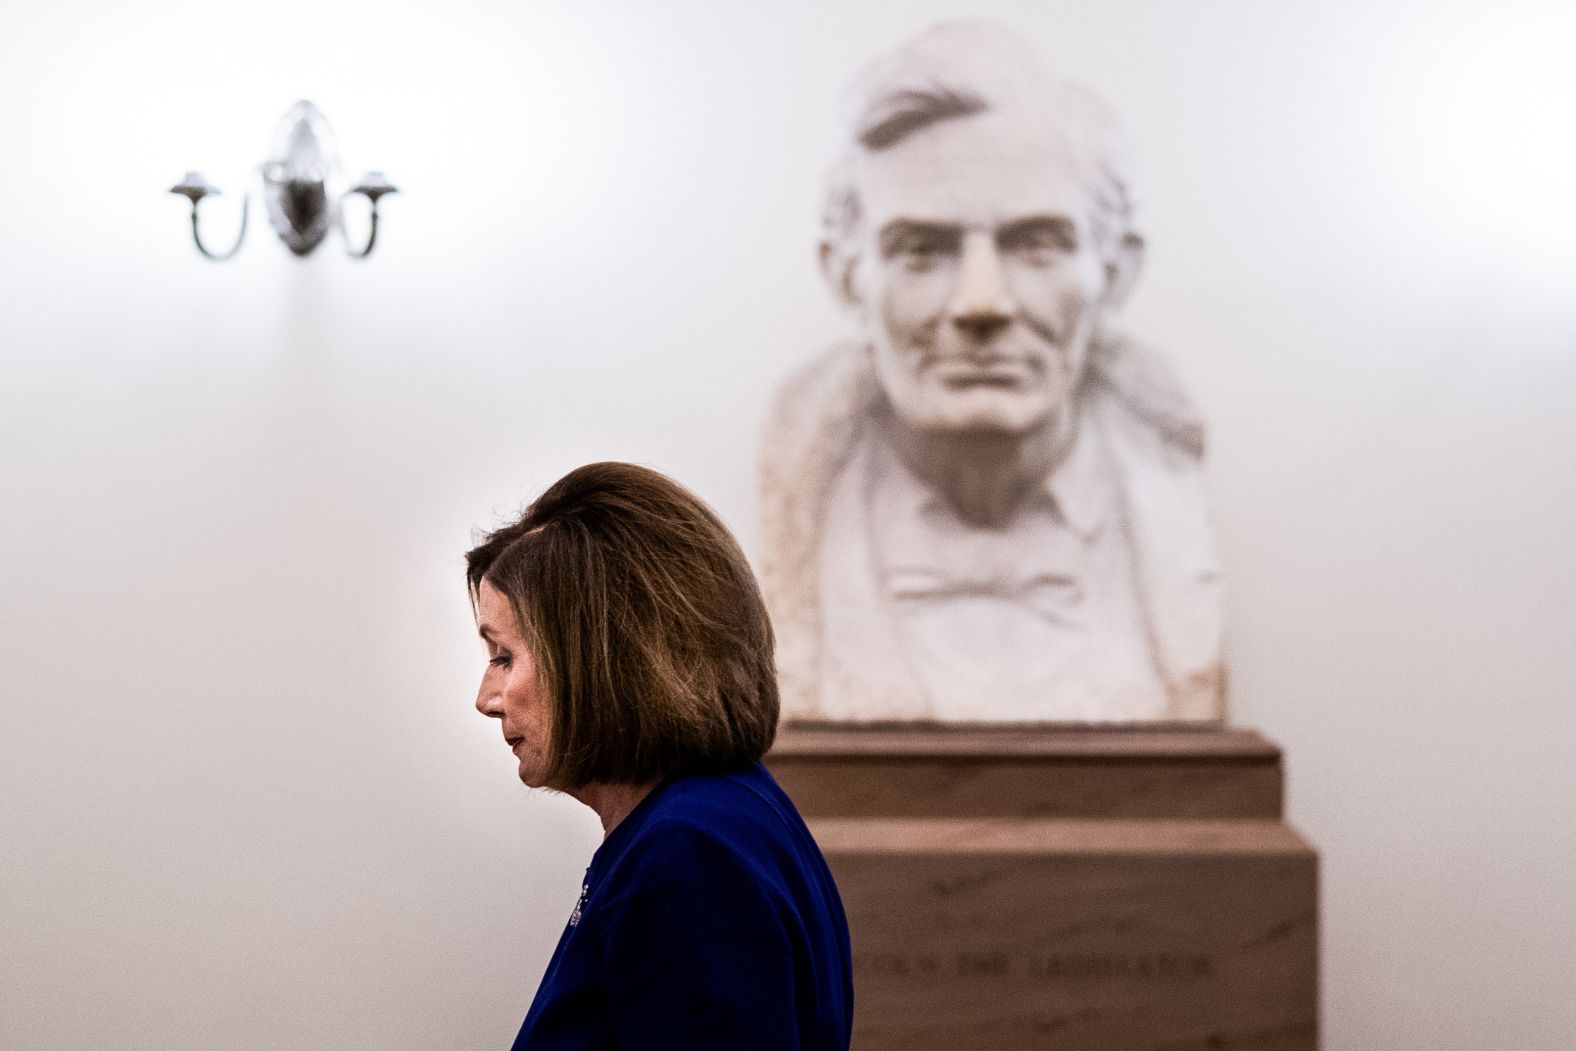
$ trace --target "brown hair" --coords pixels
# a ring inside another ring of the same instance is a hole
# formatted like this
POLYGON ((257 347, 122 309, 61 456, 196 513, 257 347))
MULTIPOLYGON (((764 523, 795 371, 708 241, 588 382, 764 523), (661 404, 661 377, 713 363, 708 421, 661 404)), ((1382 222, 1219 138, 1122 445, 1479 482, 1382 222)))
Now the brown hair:
POLYGON ((696 496, 659 472, 626 463, 602 462, 575 469, 547 489, 516 521, 489 534, 467 556, 467 581, 474 601, 484 579, 509 599, 551 705, 548 785, 572 789, 593 782, 640 784, 674 773, 712 771, 746 766, 762 757, 774 739, 779 710, 772 629, 755 579, 739 546, 720 518, 696 496))

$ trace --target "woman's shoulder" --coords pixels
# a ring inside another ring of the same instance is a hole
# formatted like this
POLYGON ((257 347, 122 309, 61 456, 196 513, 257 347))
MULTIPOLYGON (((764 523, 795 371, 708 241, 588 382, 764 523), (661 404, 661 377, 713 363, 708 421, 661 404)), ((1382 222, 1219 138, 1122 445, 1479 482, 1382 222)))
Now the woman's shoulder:
POLYGON ((804 826, 790 800, 759 763, 750 768, 730 772, 676 777, 663 785, 641 831, 649 835, 713 834, 741 844, 798 833, 804 826))
POLYGON ((666 816, 681 817, 688 815, 719 816, 746 814, 759 810, 778 811, 792 805, 762 764, 756 763, 749 767, 725 772, 677 776, 665 782, 655 810, 666 816))
POLYGON ((672 778, 655 790, 651 799, 626 820, 632 827, 614 830, 624 833, 615 844, 610 837, 611 856, 601 859, 606 878, 612 880, 654 868, 681 869, 696 865, 772 869, 814 845, 792 804, 763 768, 758 765, 748 770, 672 778))

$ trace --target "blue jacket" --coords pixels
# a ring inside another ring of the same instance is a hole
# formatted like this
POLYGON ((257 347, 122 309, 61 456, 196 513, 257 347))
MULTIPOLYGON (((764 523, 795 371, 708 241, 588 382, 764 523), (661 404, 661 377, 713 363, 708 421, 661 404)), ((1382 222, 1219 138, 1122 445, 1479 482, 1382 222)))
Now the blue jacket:
POLYGON ((849 934, 840 899, 822 855, 790 800, 760 764, 738 773, 670 778, 659 785, 615 828, 594 855, 582 891, 512 1051, 741 1051, 847 1051, 853 1022, 849 934))

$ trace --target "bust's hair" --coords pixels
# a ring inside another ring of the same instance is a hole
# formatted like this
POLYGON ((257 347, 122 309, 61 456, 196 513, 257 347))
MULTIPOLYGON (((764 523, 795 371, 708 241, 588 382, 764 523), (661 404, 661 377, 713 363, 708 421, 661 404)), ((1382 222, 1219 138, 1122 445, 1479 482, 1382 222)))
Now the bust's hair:
POLYGON ((749 765, 765 754, 774 739, 779 711, 773 632, 754 576, 738 544, 719 517, 690 491, 658 472, 626 463, 604 462, 577 468, 549 487, 516 521, 487 535, 467 556, 467 580, 474 603, 483 580, 507 597, 538 670, 551 709, 547 785, 573 789, 593 782, 640 784, 674 773, 728 770, 749 765))
POLYGON ((1095 244, 1107 261, 1125 238, 1137 235, 1132 177, 1121 132, 1109 107, 1092 92, 1044 71, 1023 41, 998 27, 975 23, 945 23, 926 31, 868 66, 852 84, 853 132, 829 176, 822 220, 824 241, 841 255, 854 254, 863 216, 858 181, 858 160, 861 152, 879 152, 936 123, 1009 108, 1027 120, 1043 121, 1066 135, 1076 168, 1092 203, 1090 219, 1095 244))

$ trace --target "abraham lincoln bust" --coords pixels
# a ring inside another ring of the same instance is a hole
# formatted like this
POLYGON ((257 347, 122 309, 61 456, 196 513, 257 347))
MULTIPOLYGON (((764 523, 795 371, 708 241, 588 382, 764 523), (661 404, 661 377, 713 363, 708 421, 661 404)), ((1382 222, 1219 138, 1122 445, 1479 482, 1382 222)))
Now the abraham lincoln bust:
POLYGON ((834 720, 1051 721, 1086 723, 1213 720, 1223 716, 1219 577, 1200 489, 1203 426, 1164 358, 1120 331, 1115 322, 1139 271, 1144 246, 1118 130, 1107 108, 1089 92, 1049 75, 1014 37, 985 26, 951 25, 933 29, 872 66, 856 85, 854 126, 830 181, 820 247, 822 270, 857 334, 808 364, 782 386, 768 421, 762 459, 764 583, 776 626, 785 716, 834 720))

